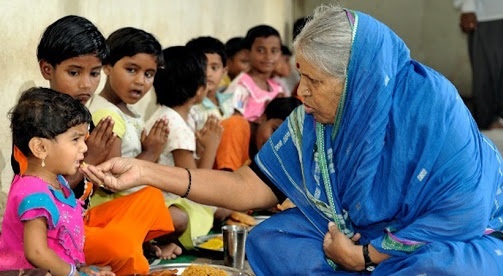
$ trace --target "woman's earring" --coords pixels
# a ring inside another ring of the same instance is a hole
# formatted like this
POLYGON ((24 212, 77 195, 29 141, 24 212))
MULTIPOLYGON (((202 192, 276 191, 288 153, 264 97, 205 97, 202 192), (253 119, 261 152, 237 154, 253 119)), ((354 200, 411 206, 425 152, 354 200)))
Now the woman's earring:
POLYGON ((42 167, 45 167, 45 158, 43 158, 41 164, 42 167))

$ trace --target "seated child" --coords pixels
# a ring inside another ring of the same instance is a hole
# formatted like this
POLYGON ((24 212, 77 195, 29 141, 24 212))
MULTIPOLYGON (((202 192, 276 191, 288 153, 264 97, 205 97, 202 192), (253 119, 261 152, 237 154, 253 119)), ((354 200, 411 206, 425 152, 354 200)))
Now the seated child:
MULTIPOLYGON (((88 264, 112 267, 113 271, 119 274, 131 274, 149 270, 149 264, 142 251, 142 241, 147 241, 166 233, 172 232, 173 225, 167 222, 169 218, 169 212, 165 207, 161 192, 153 188, 146 188, 121 199, 90 208, 85 213, 84 230, 86 237, 84 248, 88 264), (142 217, 142 225, 137 224, 137 217, 142 217)), ((49 82, 51 88, 61 93, 67 94, 78 100, 85 105, 97 88, 101 79, 102 61, 108 57, 109 51, 105 39, 96 27, 88 20, 82 17, 71 15, 59 19, 47 27, 43 34, 37 49, 40 71, 45 79, 49 82)), ((98 123, 94 129, 91 122, 90 134, 86 141, 88 148, 84 161, 89 164, 97 164, 103 162, 108 156, 112 145, 115 140, 115 136, 112 130, 114 123, 109 115, 98 123)), ((91 193, 93 185, 85 180, 80 173, 69 176, 65 176, 77 197, 85 201, 91 193)), ((24 173, 23 165, 28 162, 21 162, 21 169, 15 159, 12 163, 15 174, 24 173)))
MULTIPOLYGON (((189 41, 186 45, 192 50, 204 53, 208 61, 206 69, 207 83, 207 94, 201 103, 193 106, 190 113, 194 120, 198 130, 204 125, 208 116, 213 115, 220 119, 224 129, 219 147, 213 168, 218 169, 235 169, 245 164, 248 160, 248 144, 244 145, 235 145, 231 143, 237 138, 233 136, 250 137, 250 128, 247 120, 240 115, 234 113, 234 109, 232 105, 232 94, 224 94, 219 91, 218 83, 220 83, 226 71, 225 64, 229 64, 226 54, 226 49, 223 43, 217 39, 212 37, 198 37, 189 41)), ((243 44, 238 37, 239 47, 235 46, 235 50, 247 55, 248 50, 238 50, 243 44)), ((221 219, 227 215, 227 212, 216 213, 221 219)), ((234 59, 233 64, 238 62, 234 59)), ((236 57, 237 53, 233 53, 236 57)), ((218 209, 221 211, 225 209, 218 209)))
MULTIPOLYGON (((93 97, 89 105, 94 121, 98 121, 106 117, 111 117, 114 121, 113 131, 117 137, 111 146, 109 158, 121 156, 138 158, 150 161, 156 162, 167 140, 168 132, 167 119, 159 118, 148 133, 144 130, 145 124, 144 120, 134 109, 133 105, 139 101, 152 87, 155 75, 159 67, 163 65, 162 50, 160 44, 152 34, 136 28, 126 27, 114 31, 106 40, 110 50, 110 56, 104 62, 104 71, 107 76, 106 82, 100 94, 93 97)), ((152 246, 146 242, 161 235, 173 232, 173 225, 170 214, 164 203, 161 192, 151 187, 141 188, 112 194, 103 190, 98 190, 93 196, 90 203, 94 206, 90 211, 88 229, 96 229, 92 234, 104 239, 102 228, 108 228, 109 222, 104 220, 112 216, 112 220, 125 219, 117 222, 115 227, 121 227, 128 230, 123 231, 122 235, 127 235, 127 241, 118 241, 113 245, 118 248, 129 246, 126 250, 116 250, 115 254, 128 254, 128 259, 115 262, 111 266, 116 274, 143 274, 148 272, 149 264, 143 253, 143 245, 147 245, 147 253, 151 252, 157 257, 174 258, 181 253, 181 248, 175 244, 169 244, 163 247, 152 246), (129 218, 126 220, 120 207, 129 205, 127 212, 129 218), (134 207, 144 207, 133 212, 129 210, 134 207)), ((97 243, 86 244, 86 254, 93 258, 99 254, 97 243)), ((93 239, 97 242, 101 239, 93 239)))
POLYGON ((50 271, 51 275, 77 275, 81 274, 108 275, 116 275, 107 267, 87 267, 84 252, 84 227, 82 218, 83 210, 80 200, 76 199, 68 183, 62 175, 74 175, 83 161, 87 146, 85 142, 91 118, 89 111, 80 103, 68 95, 45 88, 33 88, 24 92, 10 114, 13 144, 21 151, 28 161, 26 171, 22 174, 15 174, 9 191, 5 216, 2 226, 3 230, 0 236, 0 270, 14 270, 40 268, 50 271))
POLYGON ((225 42, 225 53, 227 57, 226 64, 227 69, 227 73, 221 82, 221 87, 224 88, 228 87, 231 82, 240 74, 243 72, 248 72, 250 68, 249 50, 245 46, 244 41, 244 37, 234 37, 225 42))
MULTIPOLYGON (((144 129, 145 123, 141 115, 137 113, 132 105, 138 102, 152 87, 155 75, 159 67, 163 66, 162 50, 158 41, 150 34, 142 30, 129 27, 114 31, 107 39, 110 49, 110 57, 104 61, 104 71, 107 77, 103 90, 90 101, 89 108, 93 117, 93 121, 98 121, 108 116, 112 117, 115 122, 113 130, 118 137, 111 146, 109 158, 121 156, 128 157, 133 157, 156 162, 167 140, 168 128, 166 118, 159 118, 150 132, 147 134, 144 129)), ((102 192, 98 192, 90 201, 94 204, 100 203, 103 198, 110 199, 110 197, 102 192)), ((133 189, 111 196, 112 198, 133 192, 138 189, 133 189)))
POLYGON ((189 41, 186 45, 191 51, 197 51, 203 53, 206 57, 207 61, 207 65, 205 69, 206 79, 206 95, 200 103, 194 105, 191 110, 191 115, 194 119, 198 130, 202 128, 210 114, 220 119, 225 119, 230 117, 234 112, 231 100, 230 95, 226 94, 222 94, 219 90, 219 85, 227 71, 226 62, 225 46, 219 39, 207 36, 205 37, 198 37, 189 41))
POLYGON ((303 104, 300 100, 294 97, 279 97, 281 98, 276 98, 269 102, 262 117, 260 124, 253 123, 251 124, 252 134, 250 141, 250 156, 253 158, 255 155, 265 143, 277 128, 283 123, 293 110, 303 104))
MULTIPOLYGON (((98 87, 101 78, 102 62, 108 55, 109 51, 103 36, 96 26, 87 19, 79 16, 71 15, 61 18, 49 25, 43 33, 37 47, 37 58, 42 76, 48 81, 50 88, 58 92, 70 95, 85 105, 98 87)), ((86 140, 88 148, 85 158, 85 163, 96 165, 105 161, 111 144, 115 138, 112 132, 113 120, 107 116, 95 126, 92 122, 90 128, 90 134, 86 140)), ((79 172, 73 175, 65 177, 74 191, 75 195, 86 202, 93 189, 92 183, 88 183, 79 172)), ((14 150, 11 159, 11 164, 15 174, 24 173, 26 163, 19 151, 14 150)))
POLYGON ((237 162, 231 162, 242 158, 232 153, 234 153, 243 151, 239 149, 226 149, 230 147, 241 148, 245 148, 249 151, 245 154, 249 159, 253 158, 258 151, 269 138, 272 134, 283 122, 292 111, 298 106, 302 104, 300 100, 294 97, 279 97, 281 98, 276 98, 269 102, 264 113, 258 123, 249 123, 250 131, 251 135, 247 136, 235 135, 227 137, 228 139, 225 144, 222 141, 217 154, 217 160, 220 154, 225 155, 220 158, 229 160, 223 169, 226 170, 233 171, 242 166, 241 161, 237 162))
POLYGON ((274 81, 272 75, 276 65, 281 55, 281 41, 279 32, 270 26, 264 25, 260 25, 249 29, 245 38, 245 44, 250 52, 250 68, 249 72, 241 74, 226 90, 224 93, 233 93, 232 97, 233 107, 250 122, 254 122, 258 120, 264 111, 267 103, 284 92, 280 84, 274 81))
MULTIPOLYGON (((209 116, 204 126, 200 131, 196 131, 195 123, 190 114, 191 107, 201 102, 206 95, 206 67, 207 59, 203 53, 196 51, 191 51, 187 46, 175 46, 167 48, 163 52, 166 63, 164 68, 160 68, 154 81, 154 86, 157 97, 158 108, 147 122, 147 129, 153 126, 159 118, 167 117, 169 121, 170 134, 167 143, 160 156, 158 163, 166 165, 182 167, 188 169, 203 168, 212 169, 216 153, 220 140, 222 129, 217 118, 213 116, 209 116), (196 146, 196 134, 200 143, 196 146)), ((175 225, 175 234, 164 238, 167 242, 178 238, 184 248, 189 249, 193 248, 192 238, 207 234, 213 225, 213 219, 216 208, 199 204, 173 194, 165 194, 165 198, 175 225)))

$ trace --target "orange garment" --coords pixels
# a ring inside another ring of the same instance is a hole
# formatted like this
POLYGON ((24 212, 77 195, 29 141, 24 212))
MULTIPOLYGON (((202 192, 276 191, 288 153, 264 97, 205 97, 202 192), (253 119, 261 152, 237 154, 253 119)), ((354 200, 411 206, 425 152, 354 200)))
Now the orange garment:
POLYGON ((19 170, 19 174, 23 175, 26 171, 27 170, 28 162, 26 157, 17 146, 14 145, 13 148, 13 154, 14 160, 18 162, 20 171, 19 170))
POLYGON ((149 264, 143 253, 142 244, 159 236, 171 233, 175 230, 171 216, 165 205, 161 190, 148 186, 138 191, 107 202, 99 205, 88 210, 84 218, 86 236, 84 250, 87 265, 110 266, 116 275, 145 274, 149 273, 149 264))
POLYGON ((233 115, 227 119, 221 121, 224 130, 222 136, 215 160, 215 169, 226 169, 234 171, 235 170, 249 162, 249 150, 250 136, 251 134, 249 122, 241 115, 233 115))

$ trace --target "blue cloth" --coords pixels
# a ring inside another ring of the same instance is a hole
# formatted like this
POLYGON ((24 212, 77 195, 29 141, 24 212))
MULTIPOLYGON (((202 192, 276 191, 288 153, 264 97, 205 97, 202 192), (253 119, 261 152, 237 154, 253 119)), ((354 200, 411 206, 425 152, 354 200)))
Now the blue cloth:
POLYGON ((481 133, 453 85, 439 73, 411 59, 406 45, 389 28, 366 14, 355 12, 354 36, 345 88, 335 123, 331 125, 319 124, 300 107, 293 112, 254 158, 259 167, 272 181, 298 207, 273 216, 253 229, 250 233, 247 244, 247 256, 256 275, 352 274, 331 266, 324 255, 322 245, 329 221, 336 221, 340 229, 350 238, 354 233, 361 233, 360 244, 370 243, 379 251, 393 256, 378 265, 373 274, 380 275, 404 274, 409 275, 503 275, 503 242, 487 234, 502 230, 502 159, 496 147, 481 133), (323 172, 327 172, 325 182, 323 172))

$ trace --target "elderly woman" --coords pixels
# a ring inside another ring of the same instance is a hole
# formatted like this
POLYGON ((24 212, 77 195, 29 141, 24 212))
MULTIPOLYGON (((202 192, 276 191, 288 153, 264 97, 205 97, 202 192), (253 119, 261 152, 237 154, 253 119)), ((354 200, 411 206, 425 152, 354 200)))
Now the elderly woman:
POLYGON ((334 6, 321 6, 299 34, 294 43, 297 65, 301 78, 298 92, 304 98, 304 105, 294 111, 262 148, 251 165, 232 172, 176 169, 130 159, 113 159, 97 167, 82 169, 93 180, 102 182, 111 189, 126 189, 141 183, 147 183, 202 203, 233 209, 268 208, 288 197, 297 207, 274 215, 251 231, 247 243, 247 256, 256 275, 341 274, 372 270, 379 275, 401 274, 410 275, 501 275, 503 271, 503 243, 500 239, 502 226, 502 193, 503 169, 500 155, 494 145, 481 134, 453 85, 437 72, 411 59, 406 44, 388 28, 368 15, 334 6))

